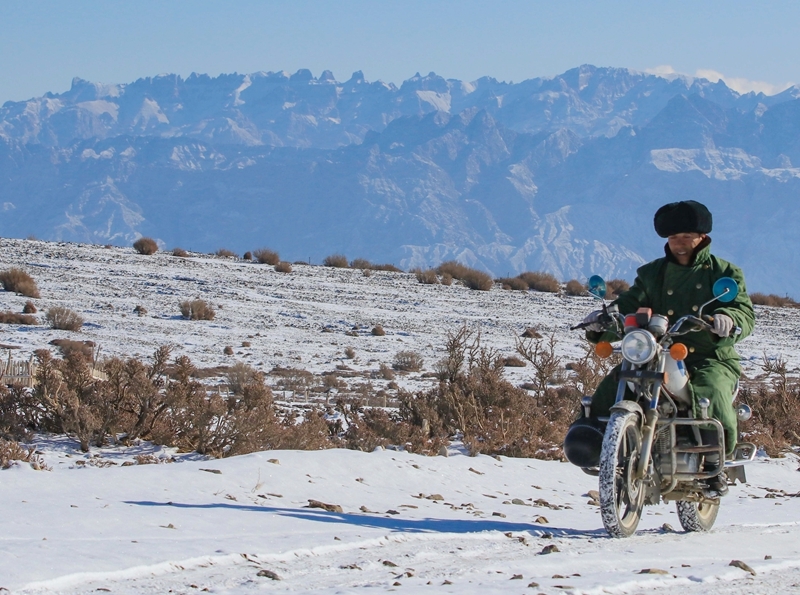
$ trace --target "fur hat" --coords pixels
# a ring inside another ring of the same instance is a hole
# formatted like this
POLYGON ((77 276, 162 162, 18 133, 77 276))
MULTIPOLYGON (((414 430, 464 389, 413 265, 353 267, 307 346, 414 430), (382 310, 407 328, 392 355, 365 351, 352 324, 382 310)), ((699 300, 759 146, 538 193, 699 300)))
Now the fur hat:
POLYGON ((657 210, 654 217, 654 226, 658 235, 663 238, 680 233, 693 233, 708 234, 712 228, 712 216, 709 210, 702 203, 691 200, 666 204, 657 210))

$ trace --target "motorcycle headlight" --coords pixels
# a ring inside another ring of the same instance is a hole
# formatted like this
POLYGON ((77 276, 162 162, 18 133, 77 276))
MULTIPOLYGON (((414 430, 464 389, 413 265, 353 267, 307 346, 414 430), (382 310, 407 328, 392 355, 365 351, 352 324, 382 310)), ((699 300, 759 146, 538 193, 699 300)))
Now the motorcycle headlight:
POLYGON ((637 329, 627 333, 623 339, 621 345, 621 351, 624 358, 634 364, 639 365, 647 363, 655 356, 657 349, 657 344, 655 339, 651 333, 642 329, 637 329))

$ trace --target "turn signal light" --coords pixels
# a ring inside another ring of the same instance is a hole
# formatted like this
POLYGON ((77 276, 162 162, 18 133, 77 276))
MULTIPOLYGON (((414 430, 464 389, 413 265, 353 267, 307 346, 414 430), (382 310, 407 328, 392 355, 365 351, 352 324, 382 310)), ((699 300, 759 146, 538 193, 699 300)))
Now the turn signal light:
POLYGON ((688 349, 684 344, 676 343, 671 346, 669 351, 672 358, 677 361, 681 361, 685 359, 688 355, 688 349))
POLYGON ((610 342, 602 341, 597 343, 595 347, 595 352, 597 356, 604 359, 610 357, 613 352, 613 348, 610 342))

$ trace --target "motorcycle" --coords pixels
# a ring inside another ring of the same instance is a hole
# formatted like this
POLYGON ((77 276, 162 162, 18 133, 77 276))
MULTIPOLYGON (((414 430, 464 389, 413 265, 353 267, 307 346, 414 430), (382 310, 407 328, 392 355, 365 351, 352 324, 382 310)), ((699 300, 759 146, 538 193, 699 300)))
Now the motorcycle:
MULTIPOLYGON (((744 466, 755 458, 757 448, 752 443, 738 442, 732 457, 726 460, 725 438, 722 424, 708 415, 709 399, 701 398, 698 403, 699 417, 694 415, 688 372, 683 362, 689 352, 679 337, 694 332, 711 332, 714 317, 703 315, 703 309, 715 301, 726 303, 734 300, 739 290, 735 280, 727 277, 718 280, 713 287, 714 298, 702 305, 696 315, 683 316, 670 326, 667 317, 642 307, 635 314, 623 315, 612 305, 605 304, 606 286, 602 277, 594 276, 589 281, 589 293, 603 301, 601 325, 620 339, 620 343, 599 342, 595 353, 604 358, 618 352, 622 357, 616 400, 607 418, 590 418, 591 397, 582 397, 584 417, 572 426, 565 439, 565 455, 587 473, 599 477, 599 498, 602 522, 612 537, 628 537, 635 533, 642 515, 643 506, 675 501, 681 526, 687 531, 709 531, 716 520, 721 498, 727 491, 728 481, 746 482, 744 466), (724 486, 722 490, 710 489, 710 481, 715 479, 724 486), (600 456, 586 454, 601 441, 600 456)), ((746 421, 753 414, 746 404, 737 407, 738 421, 746 421)), ((589 323, 575 325, 572 330, 586 328, 589 323)), ((733 403, 738 392, 738 384, 731 397, 733 403)), ((742 329, 734 328, 733 333, 740 334, 742 329)))

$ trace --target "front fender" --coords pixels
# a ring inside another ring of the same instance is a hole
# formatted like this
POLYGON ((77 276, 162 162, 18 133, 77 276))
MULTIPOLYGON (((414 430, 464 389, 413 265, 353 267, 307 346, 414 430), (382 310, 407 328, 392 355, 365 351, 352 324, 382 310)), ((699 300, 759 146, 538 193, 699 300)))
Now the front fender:
POLYGON ((618 412, 625 412, 638 414, 640 417, 640 419, 644 419, 645 415, 641 407, 637 402, 629 400, 623 400, 614 404, 610 409, 611 413, 618 412))

